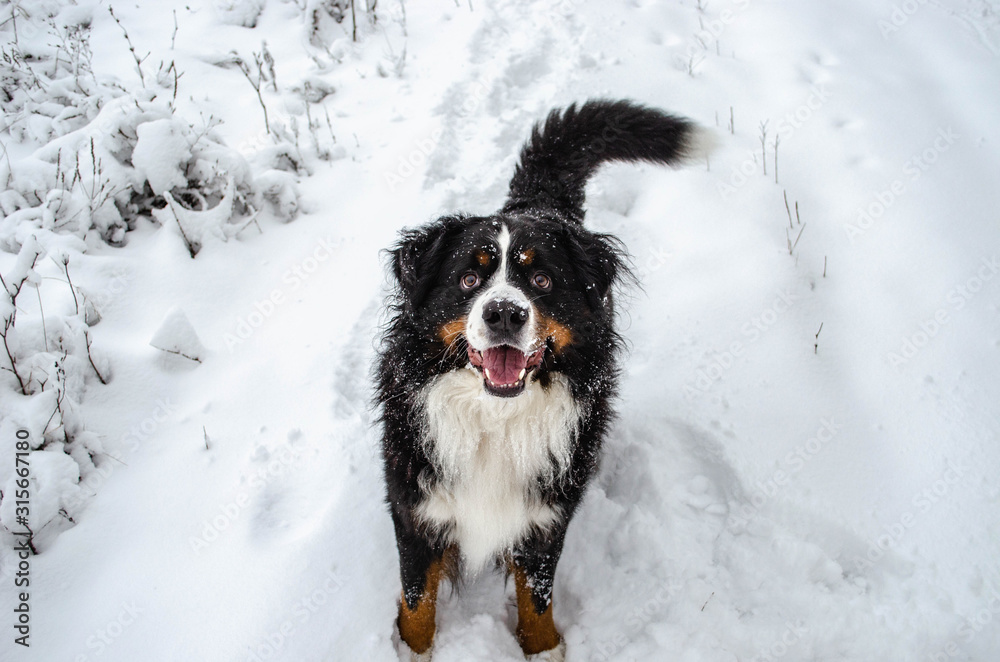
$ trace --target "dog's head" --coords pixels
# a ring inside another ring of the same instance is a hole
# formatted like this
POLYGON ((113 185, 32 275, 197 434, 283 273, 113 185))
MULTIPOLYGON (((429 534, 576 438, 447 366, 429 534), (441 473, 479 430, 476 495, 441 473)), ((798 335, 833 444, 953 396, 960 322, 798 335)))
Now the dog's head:
POLYGON ((399 314, 408 318, 412 328, 427 342, 444 344, 441 356, 459 356, 458 365, 470 365, 481 373, 484 390, 495 397, 520 396, 528 383, 547 370, 559 370, 559 363, 586 356, 587 349, 611 331, 611 289, 626 270, 623 251, 614 237, 590 232, 575 222, 537 214, 501 214, 490 217, 446 217, 405 234, 392 252, 399 314))

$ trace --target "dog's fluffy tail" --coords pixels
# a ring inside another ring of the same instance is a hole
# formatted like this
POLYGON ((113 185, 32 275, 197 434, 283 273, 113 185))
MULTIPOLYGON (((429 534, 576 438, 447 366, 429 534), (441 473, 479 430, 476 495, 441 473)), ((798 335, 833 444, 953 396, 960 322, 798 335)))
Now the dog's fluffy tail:
POLYGON ((510 183, 509 197, 502 211, 556 210, 573 220, 582 221, 586 183, 602 163, 610 161, 647 161, 669 165, 676 165, 706 154, 710 148, 711 135, 689 120, 627 101, 591 100, 578 107, 574 104, 562 111, 552 111, 543 125, 535 125, 531 137, 522 150, 520 162, 510 183))

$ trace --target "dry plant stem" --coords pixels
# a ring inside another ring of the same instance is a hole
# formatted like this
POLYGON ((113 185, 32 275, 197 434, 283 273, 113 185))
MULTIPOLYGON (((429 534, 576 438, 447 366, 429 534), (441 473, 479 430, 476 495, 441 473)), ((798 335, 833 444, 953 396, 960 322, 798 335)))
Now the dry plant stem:
POLYGON ((124 26, 115 14, 112 6, 109 5, 108 10, 112 17, 122 30, 128 45, 130 51, 136 63, 137 68, 142 86, 145 88, 145 82, 142 67, 142 62, 149 54, 142 58, 139 57, 137 52, 134 47, 124 26))
POLYGON ((69 257, 65 256, 62 261, 66 275, 68 284, 69 284, 74 300, 75 310, 75 314, 79 314, 79 301, 76 293, 76 289, 72 283, 68 267, 69 261, 69 257))
POLYGON ((267 109, 262 96, 261 89, 261 83, 263 78, 262 63, 255 52, 255 60, 258 66, 258 76, 256 81, 251 77, 249 67, 242 59, 238 59, 239 68, 242 72, 255 91, 263 111, 266 131, 270 135, 271 133, 267 109))
MULTIPOLYGON (((22 395, 28 396, 27 387, 27 383, 18 372, 15 358, 9 344, 9 332, 15 325, 17 309, 16 305, 16 300, 22 289, 27 278, 22 279, 12 290, 0 276, 0 283, 9 297, 12 305, 12 311, 9 316, 4 318, 4 329, 0 336, 3 340, 4 347, 11 366, 10 370, 15 376, 18 382, 22 395)), ((32 262, 27 271, 29 272, 35 267, 39 254, 37 253, 33 256, 32 262)))
POLYGON ((803 224, 794 242, 790 246, 789 250, 789 254, 792 255, 801 237, 806 225, 803 224))
POLYGON ((4 321, 4 330, 0 335, 2 338, 6 353, 11 366, 11 370, 18 382, 21 393, 26 396, 28 395, 26 384, 18 372, 15 359, 11 351, 8 341, 8 335, 9 331, 13 326, 13 318, 6 318, 4 321))
POLYGON ((332 139, 334 144, 338 143, 337 142, 332 126, 329 113, 324 103, 323 109, 324 107, 324 112, 327 125, 332 139))
POLYGON ((85 330, 84 333, 88 356, 88 360, 99 380, 103 385, 107 385, 108 381, 104 378, 94 361, 91 351, 91 340, 89 334, 89 330, 85 330))
POLYGON ((50 351, 48 343, 47 331, 46 327, 44 311, 40 294, 40 287, 36 287, 35 289, 38 300, 43 336, 43 341, 46 353, 50 351))
POLYGON ((775 179, 775 183, 778 184, 778 149, 780 142, 780 134, 775 136, 774 147, 774 165, 775 179))
POLYGON ((172 354, 177 355, 190 360, 194 361, 198 363, 202 363, 201 358, 189 356, 179 351, 173 350, 160 350, 172 354))
POLYGON ((762 151, 762 158, 763 174, 767 176, 766 163, 766 145, 767 129, 768 119, 760 123, 760 140, 762 151))
POLYGON ((357 23, 355 9, 355 0, 351 0, 351 11, 353 27, 352 36, 352 41, 355 42, 357 41, 357 23))

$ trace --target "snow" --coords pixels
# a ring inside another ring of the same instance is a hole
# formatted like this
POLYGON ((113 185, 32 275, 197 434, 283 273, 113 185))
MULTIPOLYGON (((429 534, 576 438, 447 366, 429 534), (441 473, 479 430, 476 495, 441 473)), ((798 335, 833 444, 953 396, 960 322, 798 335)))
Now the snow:
POLYGON ((137 140, 132 155, 132 162, 138 172, 148 181, 153 192, 160 195, 187 184, 183 168, 192 157, 190 149, 183 136, 183 128, 177 120, 162 119, 144 123, 136 127, 137 140))
POLYGON ((206 351, 194 328, 185 313, 178 306, 168 312, 161 325, 149 342, 152 347, 199 362, 206 351))
MULTIPOLYGON (((630 165, 607 166, 588 187, 588 225, 626 242, 642 286, 622 294, 622 330, 631 343, 617 421, 600 471, 572 524, 554 584, 555 619, 567 642, 567 661, 618 660, 993 662, 1000 653, 1000 415, 1000 299, 997 172, 1000 6, 990 0, 810 3, 776 0, 595 2, 379 3, 377 23, 358 4, 358 41, 354 43, 348 3, 271 1, 124 2, 113 7, 143 61, 141 80, 121 28, 97 0, 49 0, 4 6, 0 131, 0 271, 9 292, 28 283, 0 314, 16 320, 9 340, 28 395, 8 369, 0 373, 0 603, 15 608, 15 442, 18 429, 29 431, 31 477, 31 648, 16 645, 10 628, 0 644, 1 660, 397 660, 392 631, 399 585, 392 528, 385 507, 368 379, 387 275, 380 254, 400 229, 455 210, 486 214, 501 204, 522 140, 552 108, 595 96, 631 98, 690 117, 712 129, 718 144, 710 159, 676 170, 630 165), (201 364, 149 346, 174 348, 197 346, 201 364), (260 100, 233 57, 262 75, 260 100), (88 49, 72 47, 73 26, 89 26, 88 49), (275 72, 253 62, 267 51, 275 72)), ((440 596, 434 660, 522 660, 512 633, 511 586, 486 573, 440 596)))

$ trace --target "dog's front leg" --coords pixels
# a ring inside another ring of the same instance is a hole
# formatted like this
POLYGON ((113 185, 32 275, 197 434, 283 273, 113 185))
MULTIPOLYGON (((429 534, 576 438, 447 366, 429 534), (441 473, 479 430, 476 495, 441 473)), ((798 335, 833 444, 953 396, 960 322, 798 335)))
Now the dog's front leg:
POLYGON ((400 637, 414 654, 414 660, 429 660, 436 627, 436 603, 438 587, 443 571, 443 554, 432 547, 422 536, 412 530, 407 531, 397 523, 397 545, 399 553, 402 588, 397 625, 400 637))
POLYGON ((553 621, 552 586, 556 566, 561 553, 565 531, 549 531, 546 535, 534 536, 514 553, 511 565, 514 577, 518 609, 517 638, 526 657, 548 653, 535 659, 559 662, 564 659, 564 645, 553 621))

